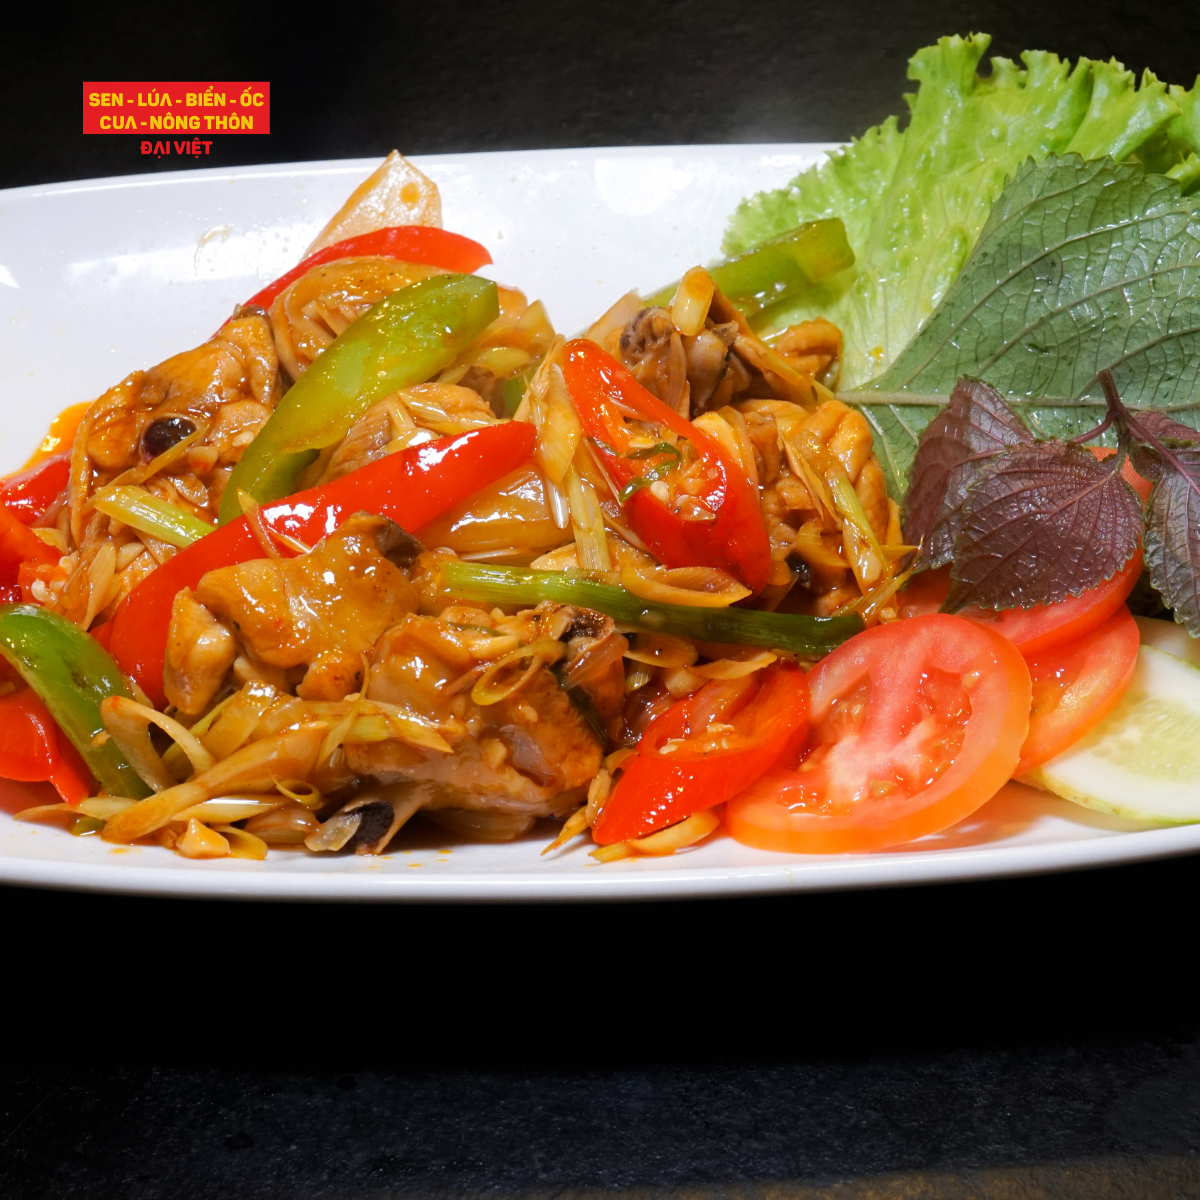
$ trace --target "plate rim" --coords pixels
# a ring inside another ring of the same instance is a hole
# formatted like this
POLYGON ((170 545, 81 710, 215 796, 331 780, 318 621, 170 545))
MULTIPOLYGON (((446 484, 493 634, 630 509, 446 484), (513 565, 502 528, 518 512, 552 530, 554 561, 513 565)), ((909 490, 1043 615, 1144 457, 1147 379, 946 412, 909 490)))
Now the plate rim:
POLYGON ((995 845, 939 850, 820 856, 795 856, 791 862, 627 870, 621 863, 586 865, 583 873, 466 872, 417 878, 399 874, 334 871, 287 871, 234 860, 180 866, 164 861, 160 867, 0 856, 0 885, 34 886, 60 890, 182 898, 306 902, 474 903, 483 901, 517 903, 676 900, 791 893, 817 893, 970 882, 1093 869, 1185 856, 1200 851, 1200 823, 1122 832, 1092 839, 1013 846, 995 845))

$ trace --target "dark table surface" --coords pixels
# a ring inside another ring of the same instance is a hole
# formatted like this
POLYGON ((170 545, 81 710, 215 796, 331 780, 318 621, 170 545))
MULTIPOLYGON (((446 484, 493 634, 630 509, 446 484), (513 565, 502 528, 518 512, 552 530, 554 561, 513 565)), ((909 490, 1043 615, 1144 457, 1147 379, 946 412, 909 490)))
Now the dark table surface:
MULTIPOLYGON (((623 1193, 763 1197, 1200 1196, 1200 1008, 1193 977, 1200 862, 1187 859, 1048 878, 850 894, 628 906, 351 907, 171 901, 0 889, 4 1008, 0 1060, 0 1195, 7 1197, 347 1197, 623 1193)), ((82 79, 271 79, 273 134, 220 140, 206 165, 367 155, 576 145, 843 139, 898 109, 908 53, 944 32, 991 31, 1001 54, 1032 46, 1108 58, 1187 84, 1200 72, 1200 14, 1194 5, 953 3, 600 3, 357 3, 344 9, 218 4, 179 8, 133 3, 85 17, 25 12, 26 32, 9 40, 0 85, 0 187, 151 169, 132 139, 78 134, 82 79)))

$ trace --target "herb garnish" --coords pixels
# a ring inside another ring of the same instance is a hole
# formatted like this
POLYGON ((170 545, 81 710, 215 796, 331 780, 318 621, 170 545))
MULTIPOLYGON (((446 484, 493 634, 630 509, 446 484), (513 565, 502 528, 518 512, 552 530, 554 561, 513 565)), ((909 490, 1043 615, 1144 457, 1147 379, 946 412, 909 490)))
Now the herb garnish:
POLYGON ((1192 636, 1200 636, 1200 433, 1155 410, 1134 411, 1122 401, 1110 371, 1102 370, 1099 376, 1106 402, 1105 421, 1078 440, 1034 439, 1015 411, 993 388, 974 380, 960 380, 946 409, 927 427, 918 445, 906 509, 905 537, 922 545, 918 566, 921 570, 953 561, 947 612, 971 605, 996 609, 1051 604, 1075 596, 1112 578, 1136 552, 1141 539, 1151 581, 1192 636), (1127 457, 1139 473, 1155 485, 1146 511, 1121 473, 1127 457), (1113 425, 1120 445, 1116 454, 1100 461, 1081 445, 1104 432, 1113 425))
POLYGON ((1005 188, 963 270, 918 335, 869 389, 840 397, 860 405, 874 428, 876 449, 894 495, 901 495, 921 430, 935 418, 958 378, 983 377, 1018 408, 1038 435, 1076 440, 1097 424, 1106 409, 1098 373, 1110 368, 1129 409, 1166 408, 1187 425, 1200 418, 1200 195, 1183 196, 1174 180, 1146 173, 1141 166, 1067 157, 1026 164, 1005 188))

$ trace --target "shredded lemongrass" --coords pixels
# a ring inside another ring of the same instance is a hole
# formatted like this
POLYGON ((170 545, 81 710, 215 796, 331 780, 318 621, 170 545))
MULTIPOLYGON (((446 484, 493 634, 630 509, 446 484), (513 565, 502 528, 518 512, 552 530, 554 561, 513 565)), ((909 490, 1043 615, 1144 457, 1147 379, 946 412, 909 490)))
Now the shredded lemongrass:
POLYGON ((792 545, 803 561, 813 566, 822 566, 841 570, 849 565, 843 557, 825 543, 822 536, 822 527, 819 519, 814 518, 804 523, 797 531, 792 545))
POLYGON ((635 692, 649 683, 653 677, 653 672, 650 667, 636 661, 633 666, 626 672, 625 689, 626 694, 635 692))
POLYGON ((906 585, 913 573, 913 566, 892 579, 888 580, 849 605, 843 606, 845 610, 857 612, 866 622, 873 621, 897 592, 906 585))
POLYGON ((418 717, 411 712, 390 703, 375 699, 370 701, 370 705, 384 714, 390 727, 399 739, 419 748, 433 750, 444 753, 450 753, 452 748, 436 727, 423 718, 418 717))
POLYGON ((138 531, 180 548, 184 548, 215 530, 214 526, 194 516, 181 507, 152 494, 143 488, 132 485, 110 486, 98 490, 93 499, 94 508, 112 518, 118 520, 138 531))
MULTIPOLYGON (((212 769, 217 759, 203 744, 196 735, 177 721, 151 707, 123 697, 111 696, 101 703, 101 714, 106 729, 123 751, 122 734, 139 725, 148 738, 148 726, 153 724, 166 733, 188 758, 193 771, 197 774, 212 769)), ((171 787, 175 782, 174 778, 168 774, 171 787)), ((162 759, 153 751, 158 762, 162 765, 162 759)))
POLYGON ((826 483, 814 469, 803 453, 801 443, 798 437, 784 437, 785 455, 792 475, 804 485, 818 511, 824 514, 820 523, 824 526, 837 524, 837 520, 833 498, 826 483))
POLYGON ((116 568, 117 550, 111 541, 105 541, 98 547, 89 564, 87 570, 89 585, 87 606, 80 625, 84 630, 88 629, 101 610, 106 607, 109 600, 109 590, 116 568))
POLYGON ((719 410, 718 414, 732 429, 737 449, 737 456, 751 485, 756 488, 760 485, 754 446, 749 434, 748 426, 742 413, 727 404, 719 410))
POLYGON ((639 569, 630 565, 623 565, 620 571, 620 583, 626 590, 644 599, 679 605, 712 608, 727 607, 751 595, 751 590, 726 573, 716 568, 680 568, 673 570, 658 568, 639 569), (715 585, 712 591, 705 587, 706 583, 715 585), (698 582, 701 586, 690 586, 698 582))
POLYGON ((471 690, 471 700, 481 707, 490 706, 520 692, 530 681, 538 669, 561 658, 566 652, 566 648, 560 640, 540 639, 515 650, 492 662, 474 683, 471 690), (507 682, 499 682, 501 674, 526 659, 530 660, 527 668, 514 680, 507 682))
POLYGON ((62 803, 34 806, 15 812, 13 819, 17 821, 35 823, 52 820, 60 820, 64 822, 79 814, 81 808, 62 803))
POLYGON ((173 786, 114 815, 107 824, 103 835, 107 841, 127 844, 155 832, 176 818, 177 813, 213 797, 237 791, 265 791, 273 789, 277 777, 306 777, 315 767, 316 757, 328 728, 326 722, 311 722, 245 746, 189 781, 173 786))
POLYGON ((860 538, 866 542, 882 562, 884 558, 883 550, 849 478, 839 464, 837 468, 830 471, 827 480, 830 484, 836 509, 844 521, 852 521, 860 538))
POLYGON ((177 814, 174 820, 185 821, 195 819, 207 824, 215 822, 229 823, 250 818, 271 811, 285 802, 281 799, 273 802, 259 797, 251 798, 224 797, 205 801, 188 808, 177 814))
POLYGON ((559 848, 574 837, 580 834, 589 827, 589 823, 586 806, 580 806, 564 823, 557 837, 540 852, 543 856, 548 853, 559 848))
POLYGON ((590 856, 598 862, 604 863, 632 857, 635 853, 628 842, 619 842, 609 845, 600 847, 590 852, 590 856))
POLYGON ((535 455, 547 480, 555 486, 561 485, 572 462, 583 435, 583 429, 567 389, 559 363, 552 363, 545 374, 546 384, 543 396, 539 397, 541 408, 535 455))
POLYGON ((568 469, 565 480, 572 525, 582 569, 589 571, 610 572, 613 566, 604 526, 604 516, 594 489, 589 481, 583 478, 573 465, 568 469))
POLYGON ((588 328, 583 337, 607 349, 605 343, 612 334, 622 329, 632 317, 636 316, 646 305, 637 291, 630 291, 619 299, 599 318, 588 328))
POLYGON ((627 759, 631 757, 636 751, 630 747, 621 747, 607 755, 605 759, 605 769, 614 774, 622 768, 627 759))
POLYGON ((237 497, 241 510, 247 521, 250 530, 266 557, 278 559, 282 556, 263 520, 259 503, 246 489, 238 489, 237 497))
POLYGON ((556 529, 566 530, 570 523, 570 507, 568 498, 562 488, 548 479, 545 483, 546 497, 556 529))
POLYGON ((238 749, 249 739, 265 714, 279 698, 279 694, 273 686, 251 681, 216 707, 192 728, 191 732, 200 738, 204 746, 218 759, 224 758, 238 749))
POLYGON ((625 844, 639 855, 664 856, 673 854, 678 850, 694 844, 709 836, 721 823, 721 816, 713 809, 702 810, 667 828, 639 839, 632 840, 625 844))
POLYGON ((137 802, 125 798, 102 795, 95 797, 90 797, 80 802, 79 810, 87 815, 106 821, 118 813, 130 807, 137 802))
MULTIPOLYGON (((322 745, 317 759, 321 762, 328 762, 334 753, 341 745, 352 728, 358 715, 362 710, 364 702, 361 693, 350 705, 344 716, 335 724, 331 728, 322 745)), ((275 785, 283 790, 280 784, 275 785)))
POLYGON ((437 398, 440 389, 449 386, 445 380, 429 384, 420 384, 402 389, 399 394, 416 421, 425 428, 441 434, 454 435, 495 423, 496 418, 473 415, 457 415, 449 413, 437 398))
MULTIPOLYGON (((275 787, 278 792, 294 802, 299 803, 314 811, 320 809, 325 802, 325 798, 321 790, 315 785, 305 780, 285 780, 275 782, 275 787)), ((321 754, 318 761, 323 761, 325 755, 321 754)))
POLYGON ((259 861, 266 858, 268 851, 267 843, 245 830, 229 824, 215 824, 212 829, 224 836, 230 845, 230 857, 259 861))
POLYGON ((776 661, 777 657, 774 653, 764 650, 752 657, 744 659, 720 659, 690 668, 694 673, 707 679, 730 680, 742 678, 763 669, 776 661))
POLYGON ((152 743, 149 733, 150 714, 158 715, 154 710, 124 697, 110 696, 101 703, 100 714, 107 731, 118 748, 144 782, 157 794, 175 787, 176 781, 152 743))
POLYGON ((477 365, 489 371, 498 378, 509 376, 529 365, 531 357, 527 351, 511 346, 486 346, 471 357, 471 365, 477 365))
POLYGON ((654 667, 674 668, 693 665, 700 655, 693 642, 685 638, 659 633, 643 632, 637 634, 634 642, 625 653, 625 657, 632 661, 654 667))
POLYGON ((735 431, 730 423, 723 419, 719 413, 712 411, 701 414, 693 420, 693 424, 721 445, 730 458, 736 463, 741 463, 740 450, 735 431))

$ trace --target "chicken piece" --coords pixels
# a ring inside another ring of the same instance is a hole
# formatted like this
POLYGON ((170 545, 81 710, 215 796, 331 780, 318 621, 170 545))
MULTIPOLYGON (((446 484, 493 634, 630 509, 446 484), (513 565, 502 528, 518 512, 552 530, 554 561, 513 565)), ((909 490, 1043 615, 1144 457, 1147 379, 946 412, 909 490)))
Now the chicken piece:
POLYGON ((397 410, 389 398, 374 403, 350 428, 331 456, 321 477, 320 483, 329 482, 384 456, 396 435, 395 423, 392 413, 397 410))
POLYGON ((536 466, 530 465, 516 470, 476 492, 438 517, 425 528, 422 535, 430 546, 449 548, 460 555, 487 556, 485 561, 526 565, 540 555, 561 545, 571 537, 570 530, 562 531, 555 522, 547 498, 545 480, 536 466))
POLYGON ((450 753, 419 748, 399 741, 347 745, 348 766, 356 773, 388 784, 406 780, 430 785, 423 807, 511 813, 531 818, 561 814, 577 802, 601 765, 603 749, 594 731, 546 664, 564 653, 554 645, 569 634, 580 612, 568 606, 545 604, 515 617, 494 618, 483 610, 455 606, 436 617, 411 616, 382 636, 373 657, 367 696, 438 722, 451 748, 450 753), (538 656, 520 654, 520 648, 536 645, 544 648, 538 656))
POLYGON ((571 623, 564 637, 568 649, 560 677, 564 687, 579 691, 605 726, 609 739, 615 742, 619 739, 621 720, 625 699, 624 655, 629 647, 628 639, 617 631, 612 618, 588 609, 578 609, 564 605, 564 610, 572 613, 571 623))
POLYGON ((205 445, 216 450, 215 462, 230 466, 239 462, 245 450, 270 417, 271 409, 264 404, 254 400, 230 401, 221 408, 212 427, 204 440, 205 445))
POLYGON ((695 336, 682 338, 687 360, 687 375, 690 392, 691 410, 693 416, 707 411, 726 373, 728 360, 738 331, 735 323, 730 323, 705 329, 695 336))
POLYGON ((453 435, 494 423, 495 417, 488 405, 476 391, 459 385, 440 383, 425 383, 402 389, 376 402, 354 423, 332 454, 319 481, 328 482, 382 457, 390 452, 433 440, 440 435, 453 435))
MULTIPOLYGON (((841 331, 824 317, 791 326, 784 330, 775 343, 778 352, 788 358, 796 369, 807 375, 825 375, 841 357, 842 343, 841 331)), ((826 377, 822 380, 833 387, 833 381, 826 377)))
MULTIPOLYGON (((86 451, 92 463, 106 471, 121 471, 148 461, 201 428, 211 433, 223 407, 232 403, 252 401, 261 427, 280 396, 278 365, 269 323, 262 311, 249 310, 227 322, 216 337, 194 349, 178 354, 145 372, 135 373, 101 397, 86 416, 86 451)), ((242 446, 227 461, 239 459, 242 446)))
POLYGON ((280 364, 288 379, 294 382, 325 348, 360 316, 380 300, 416 282, 443 273, 440 268, 379 257, 365 256, 342 259, 313 267, 281 292, 272 303, 269 311, 280 364))
POLYGON ((394 561, 411 562, 418 544, 396 524, 382 517, 361 513, 353 516, 309 553, 292 559, 260 559, 208 572, 197 586, 196 597, 213 615, 231 625, 247 658, 274 668, 307 668, 297 692, 303 699, 338 700, 361 686, 361 659, 386 629, 417 608, 417 590, 394 561))
POLYGON ((670 407, 685 417, 689 416, 688 377, 688 362, 681 337, 666 308, 651 307, 643 309, 630 319, 621 333, 619 341, 619 356, 640 383, 670 407))
POLYGON ((168 701, 186 716, 198 716, 206 710, 222 686, 237 653, 236 641, 231 631, 197 600, 190 589, 184 588, 174 598, 164 666, 164 688, 168 701))

